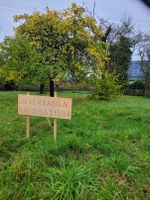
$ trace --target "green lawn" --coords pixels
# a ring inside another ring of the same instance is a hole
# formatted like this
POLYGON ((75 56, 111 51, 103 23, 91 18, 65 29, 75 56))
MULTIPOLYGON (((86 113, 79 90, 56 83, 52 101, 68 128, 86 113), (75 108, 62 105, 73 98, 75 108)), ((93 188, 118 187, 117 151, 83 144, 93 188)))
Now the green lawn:
POLYGON ((73 113, 72 120, 58 120, 58 126, 57 145, 54 145, 53 138, 53 128, 50 128, 46 119, 38 117, 31 117, 31 136, 27 141, 25 138, 25 117, 18 116, 17 111, 17 92, 0 92, 0 193, 0 200, 28 200, 32 199, 37 200, 123 200, 146 200, 150 199, 150 100, 143 97, 133 97, 125 96, 113 102, 99 102, 86 99, 86 94, 68 93, 62 93, 57 95, 62 96, 73 97, 73 113))

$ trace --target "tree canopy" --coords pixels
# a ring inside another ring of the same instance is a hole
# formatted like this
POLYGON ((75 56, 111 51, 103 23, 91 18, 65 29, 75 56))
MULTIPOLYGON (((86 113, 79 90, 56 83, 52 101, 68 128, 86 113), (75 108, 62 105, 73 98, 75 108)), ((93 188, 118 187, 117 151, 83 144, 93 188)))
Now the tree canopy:
POLYGON ((110 59, 107 66, 108 70, 114 73, 118 76, 120 84, 122 84, 124 87, 127 83, 128 79, 128 70, 132 55, 134 49, 135 41, 136 43, 135 38, 134 27, 133 27, 131 18, 128 18, 124 17, 119 25, 113 25, 115 24, 110 25, 107 21, 102 22, 104 29, 106 29, 106 33, 107 39, 105 36, 105 40, 107 40, 109 44, 109 55, 110 59))
POLYGON ((139 39, 138 47, 139 55, 141 59, 141 66, 144 73, 145 90, 145 95, 146 97, 150 97, 150 36, 146 34, 142 35, 141 36, 139 39))
POLYGON ((102 28, 90 14, 83 8, 74 3, 70 7, 63 11, 52 11, 47 8, 45 13, 35 12, 31 15, 24 14, 24 15, 15 16, 15 21, 22 23, 15 29, 16 37, 21 37, 25 38, 36 51, 37 57, 35 64, 36 70, 35 78, 39 78, 38 79, 40 83, 44 83, 48 79, 56 79, 62 77, 66 74, 71 79, 74 81, 78 81, 89 73, 99 70, 103 68, 107 59, 107 42, 102 41, 103 33, 102 28))
POLYGON ((6 37, 3 42, 3 43, 0 44, 0 58, 1 62, 0 63, 1 67, 1 71, 3 71, 3 75, 5 80, 14 80, 19 81, 23 79, 27 81, 32 79, 34 75, 35 71, 35 67, 34 65, 36 58, 36 54, 34 50, 27 40, 24 38, 20 37, 16 36, 18 37, 12 38, 6 37))

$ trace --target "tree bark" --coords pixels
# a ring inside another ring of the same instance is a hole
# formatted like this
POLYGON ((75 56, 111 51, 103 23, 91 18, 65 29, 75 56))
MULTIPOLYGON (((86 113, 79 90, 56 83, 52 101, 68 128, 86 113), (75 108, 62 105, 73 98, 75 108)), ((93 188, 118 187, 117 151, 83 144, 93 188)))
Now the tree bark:
POLYGON ((43 82, 41 85, 40 83, 40 94, 44 94, 45 90, 45 86, 43 82))
POLYGON ((49 88, 50 96, 53 97, 54 97, 54 81, 51 79, 49 79, 49 88))
POLYGON ((145 97, 150 97, 150 68, 145 76, 145 97))

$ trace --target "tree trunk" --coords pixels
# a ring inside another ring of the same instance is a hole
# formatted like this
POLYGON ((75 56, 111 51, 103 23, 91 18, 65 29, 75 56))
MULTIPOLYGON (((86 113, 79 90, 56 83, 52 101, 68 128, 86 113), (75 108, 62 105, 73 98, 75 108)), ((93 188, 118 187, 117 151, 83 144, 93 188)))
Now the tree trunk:
POLYGON ((150 97, 150 71, 149 69, 145 77, 145 97, 150 97))
POLYGON ((53 97, 54 97, 54 81, 51 79, 49 79, 49 88, 50 96, 53 97))
POLYGON ((41 85, 40 83, 40 94, 44 94, 44 92, 45 86, 43 82, 41 85))

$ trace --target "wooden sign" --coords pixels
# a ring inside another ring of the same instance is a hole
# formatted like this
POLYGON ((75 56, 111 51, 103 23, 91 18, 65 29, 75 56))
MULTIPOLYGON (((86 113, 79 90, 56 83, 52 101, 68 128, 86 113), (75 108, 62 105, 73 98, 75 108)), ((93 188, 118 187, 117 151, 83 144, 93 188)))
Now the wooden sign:
POLYGON ((18 113, 19 115, 36 116, 47 117, 54 118, 67 119, 71 119, 72 101, 72 99, 70 98, 52 97, 46 96, 42 96, 24 95, 18 95, 18 113))
POLYGON ((57 125, 56 120, 57 118, 64 119, 71 119, 72 113, 72 99, 70 98, 63 98, 57 97, 57 95, 55 92, 55 97, 43 96, 37 96, 29 95, 29 93, 26 95, 18 95, 18 114, 21 115, 26 115, 27 118, 26 123, 26 138, 29 138, 30 122, 29 116, 39 116, 49 118, 47 117, 54 118, 54 141, 56 144, 56 133, 57 125))

